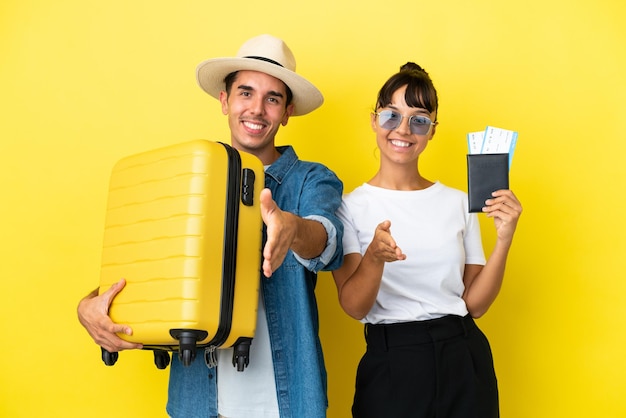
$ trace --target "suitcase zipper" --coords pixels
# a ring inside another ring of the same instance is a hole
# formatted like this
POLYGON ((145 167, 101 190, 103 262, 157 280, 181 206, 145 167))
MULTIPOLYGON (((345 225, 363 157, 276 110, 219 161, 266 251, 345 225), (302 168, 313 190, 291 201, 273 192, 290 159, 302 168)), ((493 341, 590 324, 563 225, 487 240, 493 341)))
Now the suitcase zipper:
POLYGON ((204 354, 205 363, 208 368, 211 369, 216 367, 217 365, 217 356, 215 352, 216 351, 217 347, 213 345, 209 345, 211 346, 206 347, 204 354))
POLYGON ((227 144, 220 142, 226 150, 228 155, 228 169, 227 192, 224 236, 222 278, 222 288, 220 312, 220 317, 217 332, 209 343, 209 346, 221 346, 229 336, 231 328, 232 316, 234 305, 234 292, 236 269, 236 257, 238 230, 239 206, 239 200, 241 189, 241 159, 238 151, 227 144))

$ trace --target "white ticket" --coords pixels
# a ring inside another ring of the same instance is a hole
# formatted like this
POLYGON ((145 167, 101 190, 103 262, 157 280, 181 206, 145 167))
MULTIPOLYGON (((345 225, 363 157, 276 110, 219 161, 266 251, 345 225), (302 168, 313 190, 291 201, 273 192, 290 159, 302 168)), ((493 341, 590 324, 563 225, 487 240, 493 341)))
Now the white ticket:
POLYGON ((489 126, 487 126, 485 131, 467 133, 468 148, 470 154, 484 154, 507 153, 509 154, 509 168, 510 168, 518 136, 518 132, 489 126))

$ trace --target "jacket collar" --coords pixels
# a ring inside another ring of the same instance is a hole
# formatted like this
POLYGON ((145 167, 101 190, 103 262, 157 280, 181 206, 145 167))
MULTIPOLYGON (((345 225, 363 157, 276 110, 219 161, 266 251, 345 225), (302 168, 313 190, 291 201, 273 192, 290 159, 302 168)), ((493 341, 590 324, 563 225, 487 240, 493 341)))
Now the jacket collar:
POLYGON ((270 176, 277 182, 281 184, 284 178, 297 162, 298 158, 292 146, 279 146, 275 148, 281 155, 275 162, 268 167, 266 171, 266 175, 270 176))

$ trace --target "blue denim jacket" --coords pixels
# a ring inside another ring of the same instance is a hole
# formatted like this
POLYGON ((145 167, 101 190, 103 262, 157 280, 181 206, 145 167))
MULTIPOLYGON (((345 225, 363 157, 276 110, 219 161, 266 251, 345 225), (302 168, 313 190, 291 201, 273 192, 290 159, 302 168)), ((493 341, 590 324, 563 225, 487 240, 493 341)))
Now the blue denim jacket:
MULTIPOLYGON (((341 202, 343 185, 333 172, 320 164, 300 161, 291 146, 277 147, 282 156, 268 168, 265 175, 265 186, 271 189, 274 200, 280 208, 305 218, 316 219, 323 223, 327 231, 329 239, 327 247, 320 257, 309 260, 302 260, 289 251, 283 263, 273 274, 271 278, 262 280, 262 287, 271 342, 278 401, 281 418, 318 418, 326 416, 327 402, 327 378, 319 336, 318 310, 314 292, 318 271, 336 269, 341 265, 343 256, 341 241, 344 227, 335 214, 341 202)), ((217 401, 216 368, 208 369, 204 361, 204 350, 198 350, 195 361, 189 367, 183 367, 177 355, 173 355, 170 375, 167 411, 172 418, 208 418, 217 416, 217 401)))

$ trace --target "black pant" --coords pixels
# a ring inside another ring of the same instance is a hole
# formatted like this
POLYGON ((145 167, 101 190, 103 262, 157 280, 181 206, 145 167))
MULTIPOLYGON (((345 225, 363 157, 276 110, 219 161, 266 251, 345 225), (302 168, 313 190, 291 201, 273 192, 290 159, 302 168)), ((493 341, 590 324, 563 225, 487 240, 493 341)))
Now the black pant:
POLYGON ((385 325, 365 325, 367 350, 358 367, 354 403, 352 408, 353 418, 499 418, 498 391, 491 350, 487 339, 469 315, 465 317, 449 316, 432 320, 385 325))

